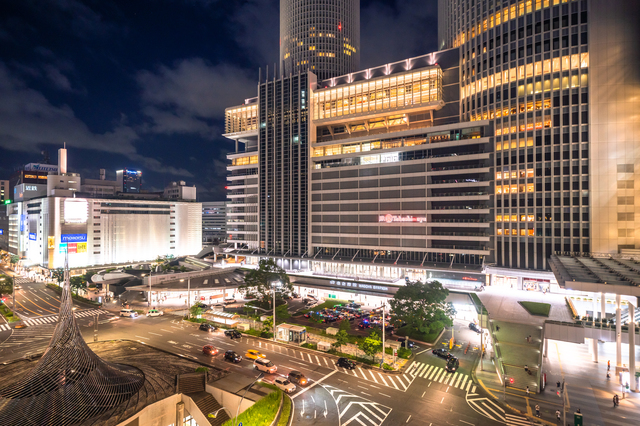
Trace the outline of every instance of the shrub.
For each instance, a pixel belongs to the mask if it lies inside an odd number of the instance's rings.
[[[201,367],[197,367],[195,370],[196,373],[201,372],[207,373],[209,370],[209,368],[202,366]]]
[[[289,418],[291,414],[291,410],[292,406],[291,399],[288,397],[284,397],[283,405],[281,414],[277,426],[288,426],[289,422]]]
[[[394,368],[388,364],[386,363],[383,364],[383,369],[386,370],[394,370]]]

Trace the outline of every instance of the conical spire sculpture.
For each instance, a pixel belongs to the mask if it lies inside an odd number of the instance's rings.
[[[74,316],[70,287],[68,258],[65,262],[65,276],[58,322],[48,347],[35,367],[22,379],[0,391],[0,425],[5,426],[68,426],[80,424],[112,409],[131,398],[143,385],[145,380],[143,372],[134,367],[106,362],[99,357],[88,347],[83,338]]]

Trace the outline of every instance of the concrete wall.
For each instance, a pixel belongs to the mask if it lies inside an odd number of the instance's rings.
[[[206,391],[212,395],[221,405],[231,411],[232,415],[235,415],[237,409],[242,397],[237,395],[212,386],[208,384],[206,386]],[[239,413],[243,412],[256,403],[246,398],[242,402]]]
[[[176,416],[176,404],[182,401],[182,394],[175,394],[153,404],[152,404],[125,421],[118,424],[117,426],[126,426],[138,419],[138,424],[148,426],[163,426],[175,424]],[[198,423],[203,425],[209,423],[200,423],[198,420]]]

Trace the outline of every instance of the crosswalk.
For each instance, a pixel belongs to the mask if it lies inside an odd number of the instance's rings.
[[[474,393],[467,393],[466,398],[467,402],[470,407],[479,414],[491,420],[504,423],[508,426],[531,426],[532,424],[526,417],[514,415],[508,413],[494,401]]]
[[[356,395],[335,387],[327,385],[322,385],[330,394],[337,405],[340,424],[346,426],[351,424],[363,426],[378,426],[382,424],[393,409],[381,404],[372,402],[366,398]]]
[[[507,426],[531,426],[532,424],[529,420],[523,417],[519,416],[512,415],[507,413],[506,415],[505,413],[505,422]]]
[[[57,323],[58,319],[58,315],[54,315],[50,316],[45,316],[22,321],[29,326],[34,326],[48,324],[52,324]],[[75,310],[74,314],[76,318],[83,318],[92,317],[98,315],[111,314],[108,311],[100,309],[88,309],[90,310],[76,311]]]
[[[0,331],[8,331],[10,330],[10,326],[7,324],[0,324]]]
[[[444,368],[429,364],[414,361],[409,367],[406,374],[415,378],[421,378],[446,385],[463,390],[466,392],[475,393],[476,387],[469,375],[461,373],[460,370],[453,373],[447,372]]]

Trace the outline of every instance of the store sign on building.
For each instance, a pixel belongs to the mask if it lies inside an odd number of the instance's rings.
[[[37,186],[33,185],[25,185],[25,191],[36,191],[38,190]]]
[[[88,201],[81,199],[73,199],[69,198],[64,200],[64,223],[86,223],[88,218]]]
[[[36,233],[29,233],[29,240],[35,241],[37,240],[37,236]]]
[[[61,237],[61,242],[65,243],[69,243],[74,242],[74,243],[81,242],[87,242],[87,234],[62,234]]]
[[[351,282],[339,281],[335,280],[331,280],[328,282],[332,285],[356,289],[371,290],[388,291],[388,287],[384,286],[375,285],[362,283]]]
[[[380,223],[385,223],[406,222],[413,222],[422,223],[426,222],[426,216],[395,215],[387,214],[385,215],[379,215],[379,219],[378,219]]]

